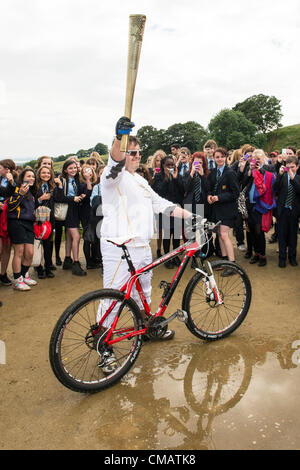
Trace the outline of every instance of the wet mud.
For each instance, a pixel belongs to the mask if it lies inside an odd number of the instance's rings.
[[[300,376],[300,300],[299,281],[300,267],[277,268],[276,246],[270,245],[268,249],[268,264],[264,268],[249,264],[239,251],[237,259],[246,269],[252,283],[253,297],[250,310],[243,324],[229,338],[209,343],[199,340],[190,333],[184,324],[175,320],[170,326],[176,330],[175,338],[169,342],[145,343],[133,368],[118,384],[98,394],[86,395],[73,392],[65,388],[57,381],[50,368],[48,356],[49,339],[53,328],[61,312],[78,296],[102,286],[102,279],[97,271],[88,271],[86,278],[79,278],[58,268],[53,279],[42,280],[29,292],[15,292],[12,288],[0,287],[0,298],[4,304],[0,311],[0,336],[2,351],[0,394],[0,449],[129,449],[164,450],[233,449],[300,449],[300,405],[299,398]],[[153,303],[157,305],[162,294],[158,286],[161,279],[169,281],[174,273],[163,266],[153,271]],[[185,287],[193,272],[188,266],[167,312],[172,314],[180,305]],[[4,362],[3,345],[6,353]]]

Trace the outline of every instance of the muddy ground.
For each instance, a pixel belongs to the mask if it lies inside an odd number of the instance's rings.
[[[300,403],[299,398],[300,376],[300,267],[277,268],[276,246],[268,244],[268,264],[264,268],[249,264],[239,251],[236,258],[246,269],[252,283],[253,297],[251,308],[242,326],[228,338],[214,343],[206,343],[193,336],[182,323],[175,321],[171,324],[177,334],[172,342],[145,344],[132,371],[118,384],[107,390],[90,396],[73,392],[63,387],[57,380],[50,369],[48,357],[49,338],[60,313],[78,296],[103,285],[98,271],[88,271],[86,278],[78,278],[60,268],[55,272],[55,279],[40,280],[30,292],[16,292],[10,287],[0,287],[0,296],[3,306],[0,310],[0,337],[2,349],[0,396],[0,449],[146,449],[300,449]],[[173,272],[162,266],[153,272],[153,299],[156,304],[162,294],[158,286],[160,280],[170,280]],[[167,312],[172,313],[181,305],[181,297],[193,270],[188,267]],[[6,351],[5,364],[3,356],[4,344]]]

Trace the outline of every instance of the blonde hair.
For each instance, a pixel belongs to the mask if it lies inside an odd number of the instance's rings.
[[[240,150],[242,149],[237,149],[233,151],[231,158],[231,164],[233,164],[235,162],[240,160],[243,155],[242,151]]]
[[[155,161],[157,156],[160,156],[161,158],[161,160],[166,157],[166,153],[163,150],[159,149],[161,150],[157,150],[153,155],[153,157],[151,163],[151,168],[154,169],[155,169]]]
[[[264,164],[268,164],[268,159],[264,150],[260,149],[255,149],[252,154],[252,157],[255,158],[261,156],[263,156],[264,160]]]
[[[79,181],[83,183],[87,182],[86,181],[84,177],[84,172],[86,168],[91,168],[89,169],[93,172],[92,173],[91,183],[94,184],[97,182],[97,177],[95,172],[93,168],[86,164],[84,164],[81,169],[79,175]]]

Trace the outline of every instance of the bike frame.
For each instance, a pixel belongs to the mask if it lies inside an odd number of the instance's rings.
[[[179,247],[144,267],[136,271],[127,248],[125,244],[118,246],[123,249],[123,259],[125,258],[129,267],[131,275],[127,282],[121,287],[120,291],[125,293],[124,299],[122,302],[110,329],[104,341],[108,346],[125,339],[146,333],[147,327],[140,330],[132,331],[132,329],[121,329],[117,331],[123,337],[110,340],[113,333],[116,333],[115,329],[119,318],[125,304],[125,301],[130,299],[133,287],[135,286],[141,300],[146,317],[156,317],[163,316],[191,257],[201,248],[197,242],[198,241],[188,241]],[[138,278],[145,273],[161,265],[182,253],[186,253],[174,276],[166,293],[163,297],[161,302],[155,314],[151,314],[149,305],[144,295],[141,285]],[[93,333],[96,334],[101,328],[104,321],[113,309],[117,302],[113,302],[99,322],[99,328]]]

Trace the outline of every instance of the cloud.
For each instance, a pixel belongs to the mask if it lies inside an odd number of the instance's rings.
[[[121,1],[75,0],[11,0],[0,5],[0,113],[1,155],[16,158],[35,158],[45,153],[54,156],[92,147],[98,142],[110,145],[116,120],[124,111],[129,14],[139,12],[148,15],[133,108],[133,116],[138,128],[148,123],[158,128],[166,128],[176,122],[195,120],[205,126],[215,114],[225,107],[230,107],[254,94],[263,93],[281,98],[284,115],[283,124],[296,124],[299,120],[295,97],[298,92],[299,56],[299,3],[295,0],[284,3],[278,0],[261,2],[254,0],[250,2],[210,0],[163,1],[153,0],[133,0],[128,4]]]

